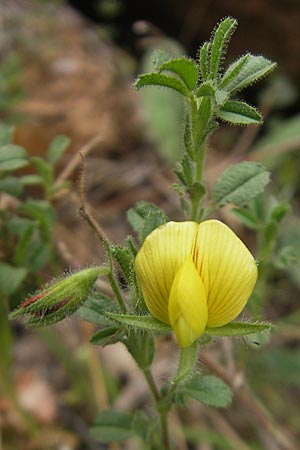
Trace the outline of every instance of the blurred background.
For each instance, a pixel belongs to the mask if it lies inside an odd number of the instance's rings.
[[[75,317],[55,326],[35,331],[27,330],[19,323],[9,324],[5,319],[7,310],[12,309],[42,285],[62,272],[104,262],[104,251],[79,215],[78,179],[80,172],[79,150],[86,154],[85,192],[94,213],[113,242],[120,244],[131,231],[126,220],[126,210],[139,200],[151,201],[163,208],[171,219],[181,219],[177,195],[170,188],[175,179],[172,170],[181,153],[183,106],[177,94],[149,89],[139,94],[131,87],[137,74],[151,70],[153,49],[163,49],[174,55],[186,54],[195,59],[200,44],[207,39],[220,19],[229,15],[238,19],[239,25],[229,48],[227,63],[248,51],[266,56],[278,63],[276,73],[246,91],[247,101],[258,106],[265,118],[265,124],[258,128],[233,128],[223,124],[211,140],[207,163],[207,184],[211,187],[225,167],[242,159],[261,161],[272,171],[272,182],[267,195],[275,202],[287,202],[292,206],[278,232],[272,265],[264,291],[263,318],[277,323],[277,330],[267,343],[223,340],[209,344],[200,363],[203,371],[211,370],[230,384],[235,393],[233,405],[225,411],[192,404],[187,412],[173,414],[172,425],[179,450],[275,450],[299,448],[300,432],[300,319],[299,304],[300,282],[300,231],[299,208],[300,184],[300,82],[300,2],[296,0],[253,0],[249,2],[234,0],[156,0],[140,2],[128,0],[51,0],[0,0],[0,94],[1,146],[10,142],[26,150],[18,166],[2,166],[0,204],[0,295],[3,299],[0,318],[1,359],[0,364],[0,450],[62,450],[139,449],[139,442],[133,439],[122,445],[103,445],[91,438],[89,428],[95,414],[111,405],[119,409],[149,408],[147,388],[126,351],[119,344],[100,349],[88,343],[95,326]],[[173,342],[160,338],[154,371],[161,383],[176,369],[177,352]],[[242,226],[225,207],[219,217],[233,227],[255,254],[256,238],[251,226]],[[243,369],[250,387],[240,389],[238,375]],[[184,428],[178,427],[179,417],[183,420]],[[58,134],[68,137],[57,140]]]

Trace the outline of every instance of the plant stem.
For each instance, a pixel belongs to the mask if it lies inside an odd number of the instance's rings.
[[[169,408],[161,408],[159,404],[161,402],[162,398],[158,390],[151,371],[149,367],[143,370],[143,372],[148,385],[151,392],[155,400],[157,406],[157,410],[160,416],[160,419],[162,435],[163,449],[166,450],[172,450],[169,437],[168,422],[168,418]]]
[[[151,371],[150,368],[145,368],[147,369],[143,369],[143,372],[147,382],[150,390],[156,402],[159,402],[161,398],[161,397],[156,385]]]

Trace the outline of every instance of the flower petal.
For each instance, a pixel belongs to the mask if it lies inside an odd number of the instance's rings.
[[[169,300],[169,317],[170,323],[175,332],[178,342],[181,347],[188,347],[202,334],[206,326],[208,313],[205,290],[202,282],[194,263],[190,254],[184,263],[178,271],[175,277],[171,288]]]
[[[253,257],[247,248],[231,229],[221,222],[216,220],[209,220],[200,224],[197,239],[194,256],[194,260],[204,285],[207,294],[208,310],[208,321],[207,326],[212,327],[222,326],[228,323],[237,317],[244,307],[254,287],[257,277],[257,267]]]
[[[186,259],[188,255],[192,255],[196,239],[198,228],[198,224],[191,222],[170,222],[157,228],[147,237],[136,258],[136,272],[141,285],[142,290],[146,304],[153,316],[165,323],[169,323],[168,305],[170,290],[176,274]]]

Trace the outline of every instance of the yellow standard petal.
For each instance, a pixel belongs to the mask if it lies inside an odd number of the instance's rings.
[[[194,259],[195,264],[203,282],[207,296],[208,308],[208,327],[216,327],[225,325],[235,319],[245,306],[251,294],[256,282],[257,276],[257,268],[255,260],[247,248],[231,229],[221,222],[216,220],[209,220],[200,224],[195,248]]]
[[[171,288],[169,300],[169,320],[171,325],[174,330],[178,342],[181,347],[188,347],[202,334],[206,326],[208,314],[205,290],[203,284],[195,266],[191,255],[189,255],[184,263],[176,274]]]
[[[155,229],[145,240],[136,258],[136,271],[141,287],[146,304],[151,313],[159,320],[169,324],[168,304],[170,291],[176,274],[186,259],[188,255],[192,255],[196,239],[198,228],[198,224],[191,222],[170,222]]]

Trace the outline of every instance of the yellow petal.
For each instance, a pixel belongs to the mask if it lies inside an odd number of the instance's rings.
[[[196,239],[198,228],[198,224],[191,222],[170,222],[156,229],[147,237],[136,258],[136,271],[141,287],[146,304],[151,313],[159,320],[169,324],[168,304],[170,291],[175,275],[186,259],[188,255],[192,255]]]
[[[231,229],[221,222],[214,220],[209,220],[200,224],[197,239],[194,256],[194,261],[203,282],[207,296],[208,308],[208,319],[207,326],[212,327],[222,326],[228,323],[237,317],[244,307],[254,287],[257,277],[257,267],[253,257],[247,248]]]
[[[175,332],[178,343],[182,347],[188,347],[202,334],[206,326],[208,313],[207,308],[206,296],[203,284],[192,259],[190,254],[176,274],[171,288],[169,302],[169,317],[170,323]]]

